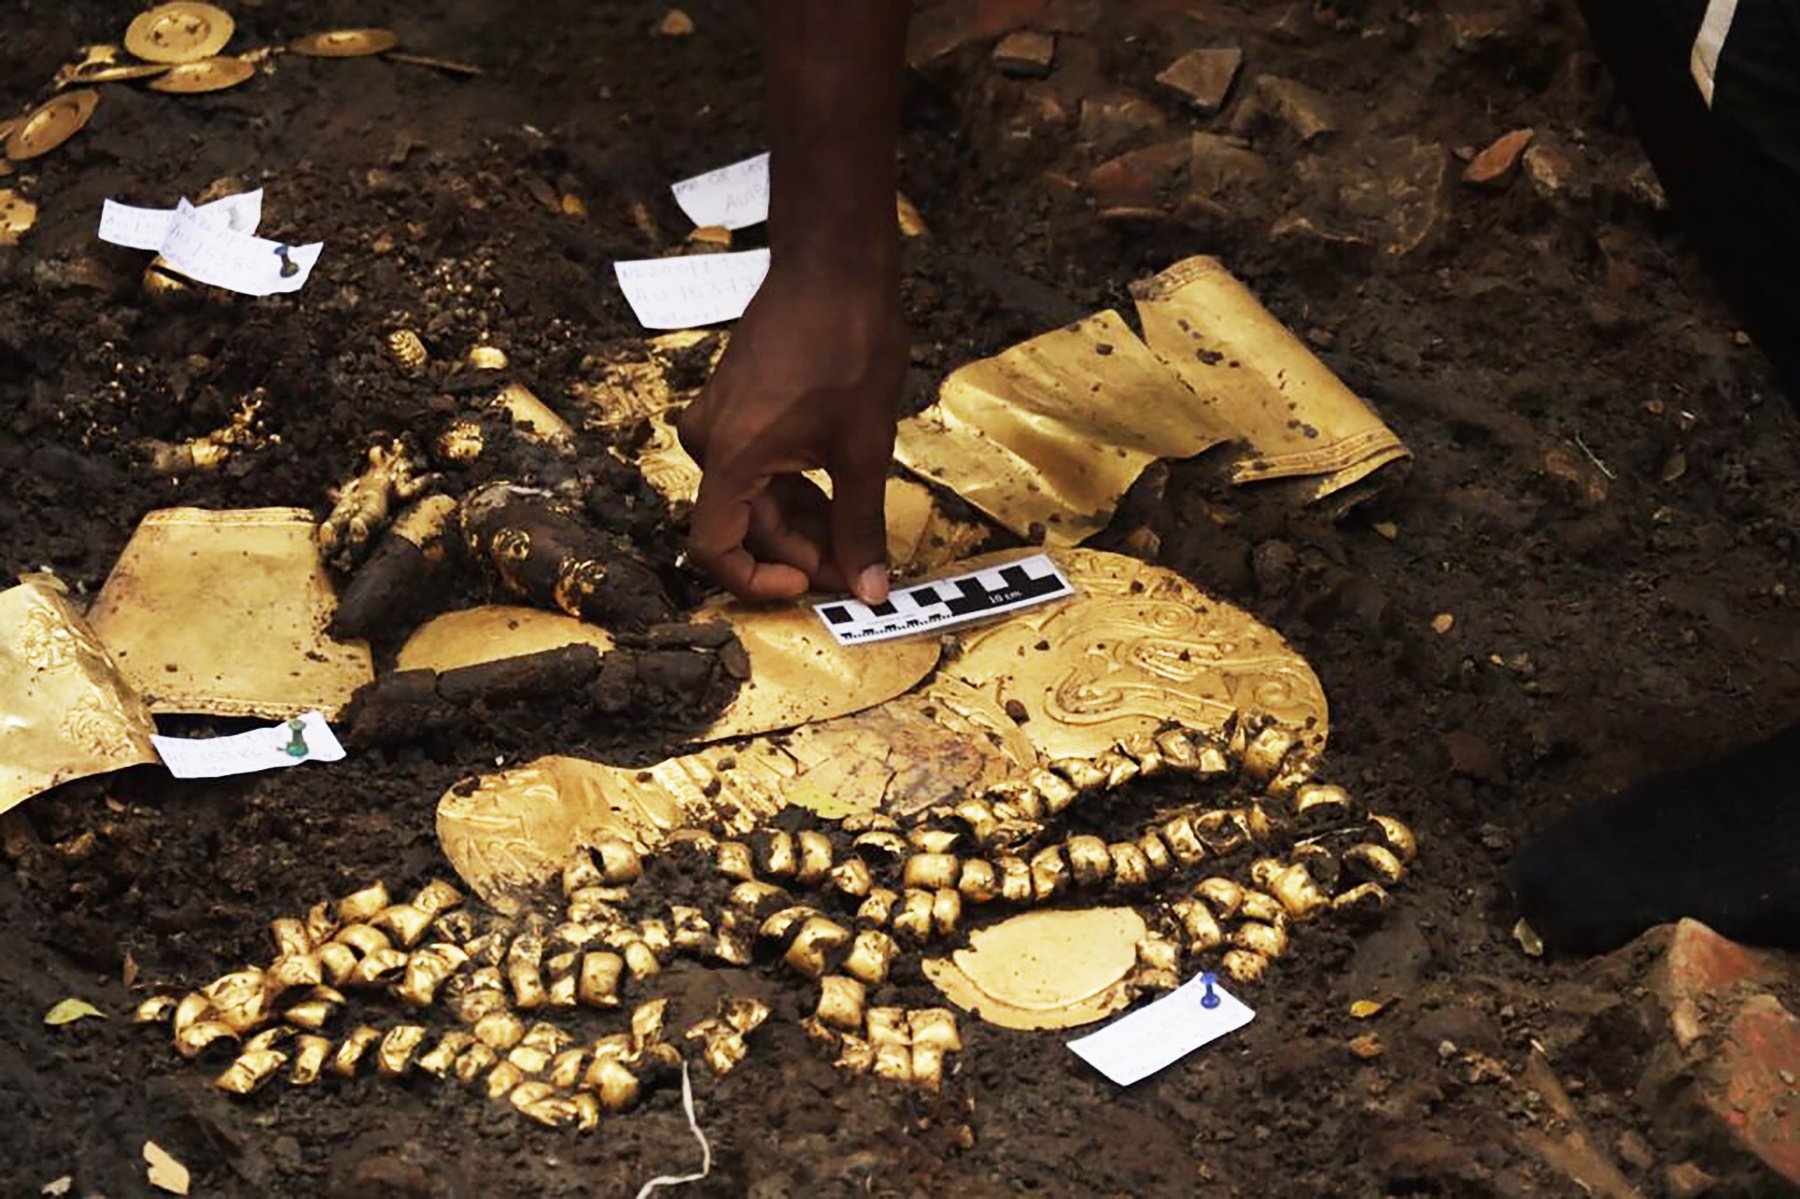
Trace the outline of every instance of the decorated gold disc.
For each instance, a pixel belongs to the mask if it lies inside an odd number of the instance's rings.
[[[37,205],[11,189],[0,189],[0,245],[15,245],[35,224],[38,212]]]
[[[325,31],[305,36],[289,44],[293,52],[304,56],[345,58],[375,55],[393,49],[398,43],[398,36],[393,30],[370,28]]]
[[[151,90],[177,94],[194,94],[214,92],[239,85],[253,76],[256,70],[255,65],[242,58],[224,57],[180,64],[147,85]]]
[[[601,654],[612,651],[615,639],[604,629],[563,614],[527,607],[493,605],[446,613],[427,622],[413,633],[398,654],[398,670],[429,669],[440,672],[581,644],[593,645]]]
[[[128,63],[124,64],[105,64],[78,70],[72,73],[68,83],[82,85],[132,81],[160,76],[170,71],[173,65],[164,63]]]
[[[35,794],[70,780],[158,760],[148,736],[155,731],[150,714],[53,578],[32,575],[18,586],[0,592],[0,813]]]
[[[1173,721],[1191,730],[1222,730],[1236,712],[1270,717],[1300,733],[1308,743],[1321,748],[1326,740],[1328,707],[1322,686],[1307,662],[1274,631],[1239,609],[1204,592],[1174,572],[1123,555],[1074,548],[1053,552],[1078,594],[1076,599],[1027,611],[962,635],[963,653],[945,669],[1004,708],[1017,704],[1023,711],[1026,732],[1046,758],[1094,757],[1132,734],[1151,733]],[[956,569],[973,570],[1018,556],[1019,550],[970,559]]]
[[[234,32],[235,22],[229,14],[211,5],[187,0],[177,0],[140,13],[131,23],[125,36],[125,48],[138,58],[151,62],[173,64],[192,63],[212,57],[225,47]]]
[[[1143,918],[1132,908],[1093,908],[1081,910],[1027,912],[970,934],[968,949],[957,950],[949,959],[926,959],[922,964],[925,975],[951,1002],[989,1023],[1020,1030],[1069,1028],[1097,1021],[1127,1006],[1133,997],[1129,980],[1137,964],[1137,947],[1148,931]]]
[[[99,93],[86,89],[62,93],[39,107],[20,121],[7,137],[5,148],[8,157],[17,161],[32,159],[47,153],[66,142],[88,123],[99,101]]]

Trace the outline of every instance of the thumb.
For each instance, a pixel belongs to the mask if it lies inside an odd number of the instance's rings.
[[[884,508],[886,480],[885,469],[864,469],[832,473],[833,496],[830,509],[830,522],[833,556],[843,578],[858,599],[865,603],[873,604],[886,601],[889,589]]]

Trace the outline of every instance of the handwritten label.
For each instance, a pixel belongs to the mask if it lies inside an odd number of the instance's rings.
[[[1247,1025],[1254,1017],[1254,1011],[1213,982],[1212,990],[1219,1003],[1210,1008],[1204,1006],[1206,982],[1199,976],[1152,1003],[1122,1017],[1096,1032],[1068,1043],[1069,1048],[1116,1084],[1129,1086],[1157,1072],[1204,1045]]]
[[[618,262],[614,265],[619,284],[639,321],[649,329],[687,329],[735,319],[742,315],[768,272],[771,257],[767,248],[749,251]]]
[[[815,609],[839,645],[861,644],[908,636],[934,634],[959,625],[1057,600],[1074,594],[1074,589],[1048,555],[1038,554],[1005,565],[918,584],[895,587],[885,602],[871,606],[848,598],[816,604]]]
[[[175,215],[176,209],[154,209],[125,205],[109,199],[104,201],[98,236],[108,243],[160,253]],[[194,208],[195,214],[202,219],[241,234],[254,234],[260,225],[264,192],[258,189],[251,192],[228,196]]]
[[[734,164],[714,170],[674,184],[672,188],[677,203],[698,227],[719,226],[734,230],[762,223],[768,219],[770,188],[770,154],[766,152]]]
[[[255,296],[294,292],[304,285],[323,250],[323,243],[293,246],[224,229],[199,216],[193,206],[183,199],[177,209],[160,253],[173,270],[197,282]]]
[[[153,735],[151,741],[172,775],[178,778],[213,778],[285,768],[305,762],[329,762],[342,760],[346,753],[321,713],[316,711],[302,715],[298,738],[287,722],[234,735],[211,738],[178,738]]]

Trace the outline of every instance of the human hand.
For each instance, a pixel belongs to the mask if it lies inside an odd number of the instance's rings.
[[[907,344],[896,279],[887,271],[781,268],[778,261],[742,319],[701,399],[682,412],[677,423],[683,445],[703,469],[702,481],[691,519],[690,550],[693,562],[742,599],[789,600],[813,588],[849,591],[868,604],[884,601],[888,592],[884,495],[907,359]],[[825,469],[833,485],[830,499],[801,472]]]

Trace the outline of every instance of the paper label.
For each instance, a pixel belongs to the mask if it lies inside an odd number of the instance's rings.
[[[770,253],[766,248],[748,251],[617,262],[614,267],[620,286],[639,321],[649,329],[686,329],[732,320],[742,315],[761,285],[769,269]]]
[[[765,152],[745,160],[674,184],[672,190],[680,207],[698,227],[719,226],[735,230],[764,222],[768,219],[770,187],[770,154]]]
[[[109,199],[104,201],[98,235],[103,241],[136,249],[161,252],[175,214],[175,209],[153,209],[125,205]],[[238,233],[254,234],[259,226],[262,214],[263,190],[259,190],[230,196],[194,208],[194,212],[203,219]]]
[[[1115,1083],[1128,1086],[1154,1074],[1202,1046],[1248,1024],[1254,1017],[1253,1011],[1214,982],[1212,990],[1219,1003],[1210,1009],[1203,1004],[1207,984],[1199,975],[1172,992],[1089,1035],[1069,1042],[1069,1048]]]
[[[160,253],[173,270],[200,283],[254,296],[294,292],[305,284],[324,247],[321,242],[295,247],[221,228],[201,216],[185,199],[179,204]]]
[[[238,734],[212,738],[177,738],[154,735],[150,739],[172,775],[178,778],[212,778],[284,768],[307,762],[327,762],[343,760],[345,752],[321,713],[314,710],[300,717],[302,724],[299,736],[304,745],[305,753],[290,752],[297,739],[287,722]]]
[[[915,635],[934,634],[966,623],[1047,603],[1073,595],[1074,589],[1047,554],[1039,554],[1008,564],[919,584],[895,587],[885,602],[871,606],[849,598],[815,604],[815,610],[840,645],[861,644]]]

